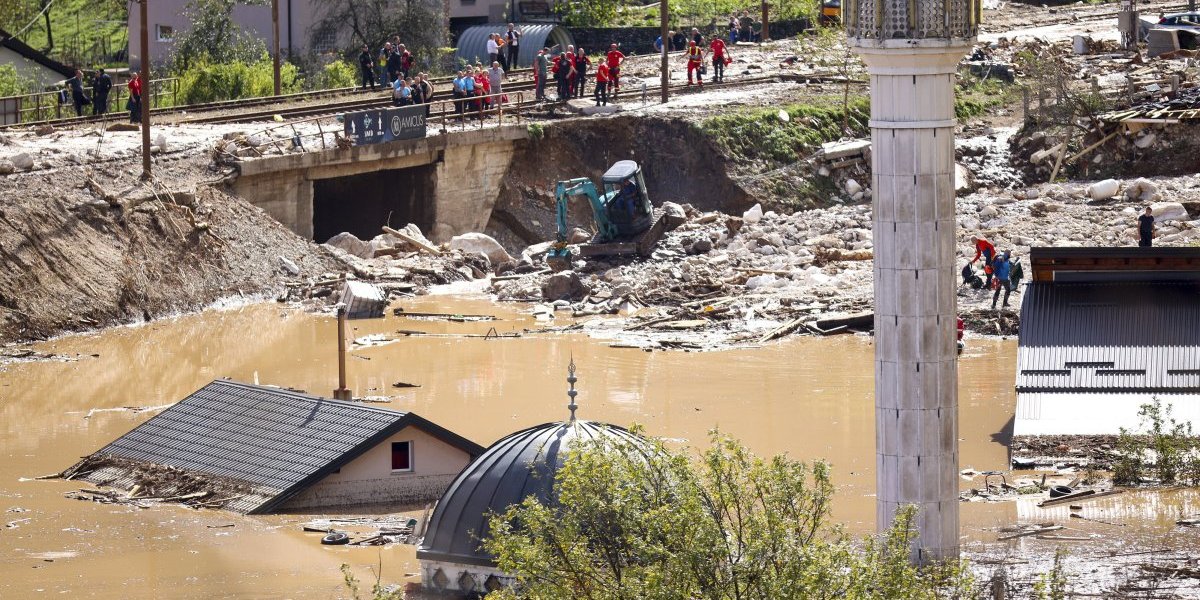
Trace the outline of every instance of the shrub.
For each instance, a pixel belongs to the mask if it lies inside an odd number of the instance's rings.
[[[257,61],[250,63],[239,61],[221,64],[198,63],[180,75],[180,97],[183,103],[191,104],[267,96],[274,94],[273,64],[271,59],[264,55]],[[301,90],[302,80],[295,65],[286,62],[281,65],[281,93],[297,92]]]
[[[0,64],[0,97],[15,96],[27,93],[29,89],[29,81],[18,73],[13,65],[9,64]]]
[[[1121,427],[1117,443],[1118,457],[1113,467],[1114,482],[1121,484],[1134,484],[1142,482],[1148,474],[1161,484],[1172,484],[1184,478],[1194,485],[1200,480],[1200,461],[1195,454],[1197,440],[1193,434],[1190,422],[1177,422],[1172,416],[1172,406],[1155,397],[1153,402],[1141,406],[1139,411],[1140,427],[1136,432]]]
[[[314,79],[313,89],[332,89],[353,87],[359,84],[359,70],[357,66],[339,59],[324,66]]]

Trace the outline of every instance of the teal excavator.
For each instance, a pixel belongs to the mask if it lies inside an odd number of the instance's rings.
[[[588,178],[579,178],[557,182],[556,190],[557,239],[547,256],[547,264],[556,271],[570,268],[573,256],[568,246],[568,204],[573,197],[584,197],[591,208],[597,231],[591,241],[578,246],[579,256],[629,255],[648,256],[656,243],[663,235],[666,225],[663,211],[654,209],[648,196],[640,167],[634,160],[624,160],[614,163],[602,177],[603,194],[598,193],[595,184]]]

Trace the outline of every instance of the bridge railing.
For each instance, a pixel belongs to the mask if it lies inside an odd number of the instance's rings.
[[[490,117],[497,117],[496,125],[503,125],[506,118],[515,123],[520,123],[522,114],[530,105],[526,102],[523,91],[510,94],[501,93],[457,99],[437,100],[427,104],[427,131],[436,125],[438,133],[447,133],[453,130],[465,130],[469,128],[483,128]],[[247,139],[268,139],[267,143],[249,146],[260,156],[265,156],[273,150],[283,154],[352,147],[354,142],[342,135],[342,126],[334,127],[322,123],[329,116],[318,116],[267,127],[247,137]],[[279,136],[281,130],[291,135]]]

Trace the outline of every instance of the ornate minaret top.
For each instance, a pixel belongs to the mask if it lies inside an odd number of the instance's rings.
[[[935,43],[951,40],[972,40],[976,37],[981,16],[982,0],[846,0],[843,4],[843,16],[848,38],[852,45],[861,46],[867,45],[890,46],[902,43],[921,46],[921,39]]]
[[[567,380],[570,385],[570,387],[567,393],[569,400],[568,408],[570,412],[570,422],[574,423],[576,419],[575,413],[578,405],[575,402],[575,398],[578,393],[574,388],[574,384],[578,381],[575,375],[576,367],[572,358],[568,367],[568,376]]]

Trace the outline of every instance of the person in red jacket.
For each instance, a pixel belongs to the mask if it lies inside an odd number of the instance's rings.
[[[723,82],[724,68],[727,62],[725,41],[719,36],[715,36],[710,43],[710,48],[712,56],[713,74],[713,81],[718,83]]]
[[[607,105],[609,96],[608,92],[608,88],[610,81],[610,68],[607,62],[600,62],[597,68],[595,79],[595,98],[596,106]]]
[[[991,266],[993,259],[996,255],[996,251],[993,245],[985,239],[976,236],[972,238],[976,251],[974,257],[970,262],[973,263],[977,262],[980,257],[983,256],[986,276],[985,289],[991,287],[992,277],[993,274]]]
[[[704,55],[705,51],[693,41],[689,42],[685,57],[687,61],[687,69],[688,81],[687,86],[693,85],[693,72],[695,72],[697,83],[701,88],[703,84],[701,70],[703,66]]]
[[[142,81],[140,77],[140,73],[135,72],[128,84],[130,97],[128,103],[130,123],[138,123],[141,121],[142,99]]]
[[[614,96],[619,92],[620,84],[619,80],[620,72],[620,67],[626,57],[618,48],[618,44],[612,43],[606,57],[606,63],[608,68],[611,86],[610,86]]]

